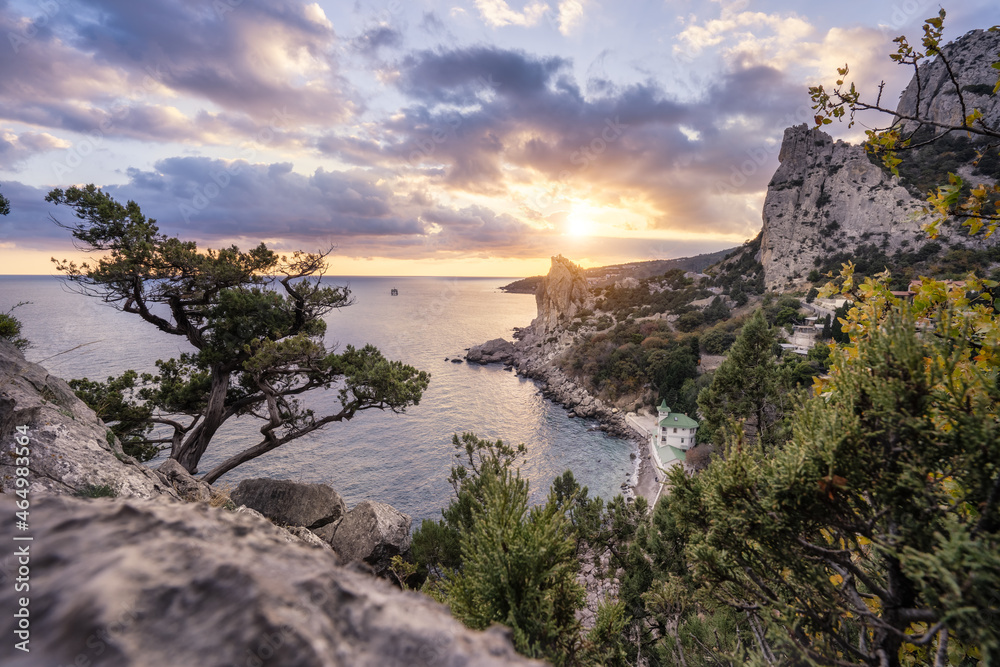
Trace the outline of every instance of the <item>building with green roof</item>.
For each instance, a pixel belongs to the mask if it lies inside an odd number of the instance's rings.
[[[697,421],[682,413],[673,413],[663,400],[657,410],[657,425],[650,437],[650,448],[651,454],[658,467],[665,468],[677,461],[684,463],[687,451],[695,445],[696,433],[699,425]]]

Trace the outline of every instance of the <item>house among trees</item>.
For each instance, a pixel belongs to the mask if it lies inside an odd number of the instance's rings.
[[[657,426],[652,432],[649,439],[651,455],[656,465],[660,468],[666,468],[677,461],[684,463],[687,451],[695,445],[695,437],[698,426],[698,422],[682,413],[673,413],[663,400],[657,409]]]
[[[820,338],[823,330],[824,324],[818,321],[818,317],[810,317],[805,319],[804,324],[797,325],[793,325],[789,342],[781,345],[782,348],[789,350],[797,354],[804,355],[813,347]]]

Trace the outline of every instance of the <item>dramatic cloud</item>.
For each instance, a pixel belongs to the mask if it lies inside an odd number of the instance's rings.
[[[350,118],[361,108],[338,69],[335,34],[319,5],[302,5],[292,0],[221,0],[208,4],[196,1],[137,3],[126,0],[81,0],[76,3],[50,3],[58,11],[34,21],[14,14],[9,7],[0,10],[0,31],[11,37],[12,49],[0,49],[0,117],[55,129],[149,140],[215,143],[233,138],[237,125],[270,123],[277,112],[293,117],[298,124],[342,122]],[[191,96],[200,108],[193,112],[167,100]]]
[[[550,9],[546,3],[535,0],[529,1],[521,12],[513,10],[505,0],[475,0],[475,5],[484,21],[492,27],[501,27],[509,25],[522,26],[532,26],[538,23],[546,12]]]
[[[401,64],[398,85],[411,99],[420,100],[385,123],[382,134],[373,138],[327,136],[317,147],[348,162],[405,170],[444,190],[515,199],[522,204],[522,215],[539,220],[552,205],[582,198],[609,205],[633,202],[649,213],[652,227],[679,230],[703,229],[705,218],[712,217],[715,230],[738,235],[759,222],[759,212],[731,211],[719,220],[719,197],[762,192],[775,165],[778,137],[766,135],[775,128],[806,121],[809,109],[794,104],[803,93],[773,68],[758,66],[732,72],[707,89],[698,103],[679,104],[654,83],[631,85],[598,98],[586,99],[567,71],[570,63],[560,58],[537,58],[521,52],[481,47],[450,51],[427,51],[411,55]],[[549,182],[559,194],[542,198],[525,196],[529,183]]]
[[[0,162],[9,166],[8,168],[15,171],[19,170],[19,165],[29,158],[39,154],[55,150],[68,148],[70,143],[44,132],[25,132],[19,135],[11,131],[0,128]]]

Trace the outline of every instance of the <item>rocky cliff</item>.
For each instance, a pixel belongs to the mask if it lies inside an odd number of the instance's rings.
[[[997,80],[998,73],[992,66],[1000,52],[1000,33],[983,30],[973,30],[943,48],[943,52],[951,64],[953,74],[964,94],[968,113],[974,107],[980,109],[990,124],[995,125],[1000,118],[1000,96],[992,95],[992,90]],[[919,117],[937,123],[954,126],[960,125],[963,117],[961,108],[947,69],[941,59],[937,58],[921,66],[918,73],[903,92],[897,107],[897,114],[902,116]],[[918,106],[918,90],[920,99]]]
[[[548,273],[542,280],[536,292],[537,316],[530,325],[536,335],[541,337],[554,330],[561,322],[565,323],[573,319],[580,310],[593,307],[594,301],[583,270],[566,258],[558,255],[551,258],[551,265]]]
[[[764,206],[760,260],[764,268],[765,286],[772,291],[804,286],[807,274],[827,256],[871,243],[889,255],[908,247],[913,248],[929,240],[921,230],[922,192],[946,177],[949,169],[980,181],[991,181],[988,174],[972,173],[971,163],[957,164],[941,157],[941,151],[953,151],[955,145],[944,142],[936,149],[929,148],[903,155],[906,172],[901,166],[902,181],[874,164],[861,146],[833,140],[825,132],[802,125],[786,129],[779,155],[780,165],[769,184]],[[970,32],[944,49],[950,59],[967,104],[981,108],[990,123],[1000,123],[1000,97],[988,95],[997,79],[997,72],[990,67],[1000,49],[1000,34],[979,30]],[[919,114],[939,123],[957,123],[963,118],[959,99],[939,58],[919,68],[921,101],[917,109],[917,76],[911,81],[901,98],[896,113],[907,115]],[[941,229],[947,244],[980,247],[986,243],[981,238],[969,239],[962,228],[954,226]],[[935,159],[942,173],[930,175],[931,184],[919,182],[918,173]],[[968,141],[957,136],[954,141]]]
[[[786,129],[779,155],[780,165],[769,184],[764,206],[760,261],[764,268],[765,287],[770,290],[782,290],[804,283],[817,258],[864,243],[874,243],[892,250],[927,238],[920,229],[920,203],[899,182],[870,161],[862,147],[832,140],[827,133],[801,125]]]

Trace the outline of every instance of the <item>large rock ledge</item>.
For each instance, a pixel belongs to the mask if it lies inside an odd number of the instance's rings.
[[[112,486],[119,496],[149,498],[165,494],[177,499],[178,494],[166,480],[122,452],[119,445],[93,411],[78,399],[65,381],[51,374],[39,364],[27,362],[21,352],[5,341],[0,340],[0,493],[12,493],[16,470],[14,452],[18,427],[26,427],[30,446],[29,479],[31,492],[74,494],[92,486]]]
[[[14,592],[11,559],[0,563],[0,633],[8,639],[0,649],[0,661],[7,667],[98,663],[103,666],[248,665],[383,667],[426,665],[541,665],[516,655],[508,638],[498,630],[481,633],[468,630],[449,615],[447,609],[421,594],[403,592],[360,571],[340,567],[333,552],[287,543],[281,531],[262,518],[191,504],[138,500],[88,500],[42,494],[31,498],[31,542],[12,543],[13,520],[1,522],[0,539],[6,544],[30,544],[30,594]],[[30,596],[30,654],[14,650],[18,595]],[[0,516],[14,517],[16,497],[0,494]]]

